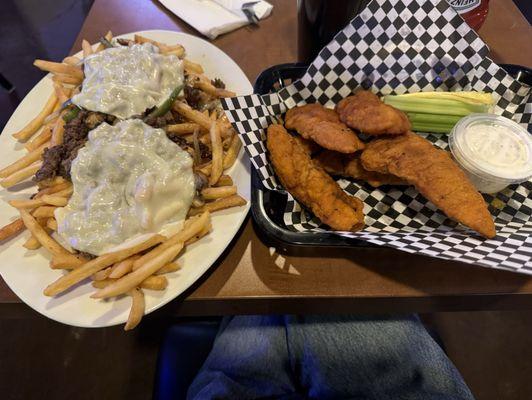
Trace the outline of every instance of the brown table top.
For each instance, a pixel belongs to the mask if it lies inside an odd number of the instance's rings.
[[[262,242],[249,217],[240,232],[216,265],[192,288],[183,296],[163,308],[162,312],[184,315],[207,315],[241,313],[350,312],[388,312],[495,309],[532,307],[532,277],[409,254],[386,248],[367,248],[337,249],[325,248],[299,249],[288,254],[281,254]],[[296,1],[268,0],[274,4],[273,15],[260,23],[259,29],[243,28],[212,41],[238,63],[251,81],[264,69],[272,65],[296,60]],[[96,0],[75,43],[74,49],[79,49],[82,37],[94,42],[109,29],[115,34],[148,29],[167,29],[198,34],[192,28],[159,5],[157,1],[135,0]],[[532,29],[511,0],[499,0],[490,2],[490,14],[480,33],[491,48],[492,58],[498,62],[532,66],[532,52],[528,52]],[[0,311],[27,309],[0,278]]]

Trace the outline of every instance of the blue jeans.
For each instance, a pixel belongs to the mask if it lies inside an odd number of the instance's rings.
[[[417,317],[314,316],[236,316],[224,319],[212,350],[188,391],[187,398],[196,400],[215,399],[373,399],[377,400],[398,399],[425,400],[474,399],[459,373],[441,349],[429,335]]]

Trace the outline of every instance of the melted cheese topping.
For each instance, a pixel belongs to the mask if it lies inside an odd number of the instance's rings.
[[[194,197],[195,189],[192,162],[190,155],[168,139],[164,131],[150,127],[138,119],[118,122],[114,127],[104,122],[89,133],[89,139],[85,147],[79,150],[77,157],[72,163],[71,174],[74,192],[66,207],[57,209],[55,214],[58,224],[58,233],[62,239],[75,249],[97,255],[116,250],[117,246],[125,247],[141,235],[149,233],[165,233],[169,227],[174,229],[184,221]]]
[[[168,98],[171,92],[184,81],[182,61],[173,55],[166,56],[158,53],[158,49],[153,45],[146,43],[133,45],[129,47],[117,47],[106,49],[87,58],[84,63],[85,78],[82,87],[82,91],[72,98],[73,103],[88,110],[110,114],[122,119],[140,115],[147,109],[158,105]]]

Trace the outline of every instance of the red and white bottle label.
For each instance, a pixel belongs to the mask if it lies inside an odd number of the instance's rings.
[[[463,14],[471,11],[478,7],[481,3],[481,0],[447,0],[447,1],[459,14]]]

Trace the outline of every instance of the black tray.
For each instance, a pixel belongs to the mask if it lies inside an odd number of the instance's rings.
[[[251,212],[256,225],[265,236],[268,241],[284,248],[292,246],[308,246],[359,247],[376,247],[378,246],[361,240],[343,236],[333,232],[296,232],[288,230],[283,221],[283,216],[287,198],[285,194],[265,189],[254,168],[251,167]],[[298,79],[305,73],[308,65],[301,63],[290,63],[273,66],[263,71],[256,80],[254,86],[254,94],[265,94],[277,91]],[[516,65],[504,64],[502,66],[508,73],[521,82],[532,85],[532,71],[528,68]]]

